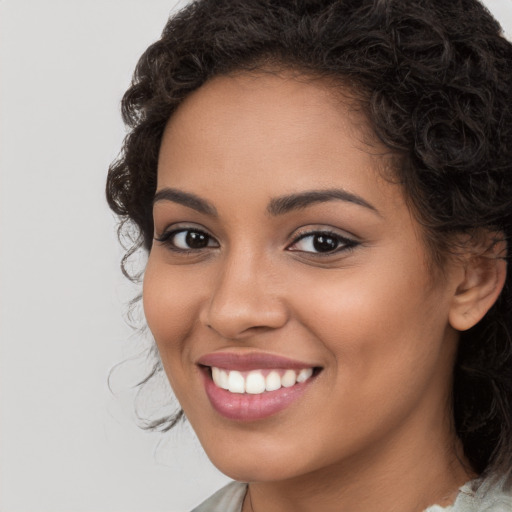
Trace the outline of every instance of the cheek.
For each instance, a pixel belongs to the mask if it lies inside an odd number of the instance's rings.
[[[180,271],[180,267],[172,268],[159,261],[157,257],[150,256],[144,277],[143,292],[143,303],[146,320],[156,342],[163,360],[167,360],[166,353],[183,352],[186,346],[184,341],[193,329],[197,320],[199,299],[198,295],[199,285],[190,280],[190,276],[186,272]]]
[[[443,310],[442,297],[419,284],[421,277],[413,273],[415,282],[411,283],[410,274],[399,275],[395,272],[362,273],[355,269],[344,269],[338,276],[304,283],[308,292],[295,302],[296,311],[302,322],[324,347],[331,361],[326,365],[324,378],[330,389],[330,408],[318,408],[315,417],[324,417],[322,434],[336,439],[342,432],[349,449],[361,447],[371,439],[375,439],[406,421],[412,411],[435,410],[439,412],[440,397],[445,397],[450,385],[453,345],[445,338],[446,316]]]
[[[443,295],[430,290],[424,269],[420,266],[415,269],[400,267],[404,272],[397,272],[396,266],[391,269],[384,265],[376,266],[371,271],[361,272],[360,268],[347,268],[325,278],[312,280],[303,284],[302,288],[308,290],[307,294],[296,292],[296,308],[303,324],[324,344],[332,359],[332,371],[340,374],[338,378],[359,383],[363,388],[377,388],[386,384],[391,386],[411,378],[423,368],[427,371],[435,371],[435,365],[442,349],[447,321],[446,305]],[[411,265],[405,260],[404,267]]]
[[[202,290],[201,279],[180,267],[171,267],[156,257],[150,256],[145,272],[143,290],[143,302],[146,321],[156,343],[165,372],[176,397],[182,406],[189,404],[194,402],[194,393],[198,390],[189,385],[191,373],[198,370],[190,366],[192,345],[188,341],[192,337],[197,325]]]

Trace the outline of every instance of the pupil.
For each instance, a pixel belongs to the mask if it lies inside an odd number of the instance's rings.
[[[202,233],[197,232],[189,231],[186,236],[186,242],[189,247],[195,249],[205,248],[208,244],[208,236]]]
[[[336,249],[338,245],[338,240],[331,236],[321,235],[316,235],[313,241],[313,245],[316,250],[320,252],[325,252],[332,251]]]

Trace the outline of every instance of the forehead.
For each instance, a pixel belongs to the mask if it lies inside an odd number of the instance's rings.
[[[357,103],[346,89],[341,93],[325,81],[284,74],[261,73],[215,77],[185,99],[169,121],[164,134],[159,156],[158,187],[180,187],[191,192],[221,197],[222,192],[231,193],[235,190],[260,192],[267,198],[304,189],[343,188],[350,192],[380,197],[391,185],[381,178],[383,168],[386,164],[386,147],[368,144],[368,124],[357,108]],[[393,186],[392,198],[402,200],[401,190]]]

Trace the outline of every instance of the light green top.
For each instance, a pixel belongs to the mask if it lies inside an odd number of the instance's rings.
[[[446,507],[435,505],[429,507],[423,512],[512,512],[512,482],[505,483],[504,479],[494,481],[477,480],[468,482],[460,488],[459,493],[453,505]],[[239,482],[231,482],[217,492],[191,512],[241,512],[242,505],[247,488],[247,484]]]

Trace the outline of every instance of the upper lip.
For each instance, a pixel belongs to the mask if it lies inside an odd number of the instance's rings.
[[[313,364],[288,358],[283,356],[259,352],[245,353],[244,354],[233,352],[215,352],[200,357],[197,361],[197,365],[222,368],[228,370],[250,371],[260,369],[294,369],[298,370],[308,368],[313,368],[319,366]]]

